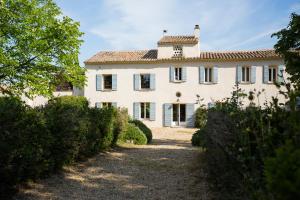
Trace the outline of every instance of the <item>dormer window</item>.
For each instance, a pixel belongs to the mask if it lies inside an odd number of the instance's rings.
[[[174,45],[176,46],[173,46],[173,50],[174,52],[173,57],[182,57],[183,55],[183,50],[182,46],[178,45]]]

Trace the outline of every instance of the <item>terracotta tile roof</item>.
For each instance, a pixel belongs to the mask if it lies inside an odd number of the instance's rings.
[[[177,36],[163,36],[158,42],[159,45],[168,44],[197,44],[198,42],[198,38],[195,38],[197,37],[190,35],[192,36],[187,36],[179,35]]]
[[[85,61],[85,64],[107,64],[130,63],[146,63],[165,62],[180,61],[182,62],[189,61],[193,62],[198,61],[226,61],[247,60],[251,60],[274,59],[278,59],[282,58],[280,55],[276,54],[274,50],[264,50],[242,51],[235,51],[213,52],[201,52],[199,56],[200,57],[184,58],[186,57],[176,58],[157,59],[157,49],[151,50],[126,51],[104,51],[100,52],[93,56],[89,59]]]

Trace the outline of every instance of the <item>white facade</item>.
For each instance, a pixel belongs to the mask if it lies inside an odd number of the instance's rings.
[[[239,61],[226,61],[212,60],[208,61],[197,59],[195,61],[187,60],[176,61],[171,59],[173,54],[173,45],[169,44],[167,45],[158,45],[157,59],[170,59],[165,62],[159,62],[136,64],[134,62],[128,63],[117,63],[112,62],[108,63],[103,62],[98,64],[93,64],[86,62],[86,73],[87,81],[84,90],[84,96],[89,100],[91,107],[101,102],[114,102],[117,107],[123,107],[127,108],[130,115],[141,120],[150,127],[173,126],[187,126],[187,123],[173,123],[173,113],[167,113],[165,105],[182,104],[189,105],[193,105],[192,109],[196,110],[199,106],[197,94],[204,99],[201,103],[207,105],[231,96],[231,93],[237,80],[238,66],[255,66],[256,71],[251,71],[251,77],[256,77],[247,83],[240,82],[240,86],[245,93],[255,90],[260,91],[264,90],[259,99],[255,98],[254,103],[262,105],[266,101],[270,101],[272,96],[277,97],[282,101],[285,101],[279,94],[275,85],[271,82],[267,83],[264,81],[266,74],[263,66],[273,66],[278,70],[284,64],[282,59],[278,58],[270,59],[262,59],[254,60],[246,59]],[[113,74],[116,78],[116,88],[113,90],[107,90],[101,89],[97,91],[96,75]],[[135,85],[135,74],[150,74],[154,75],[154,89],[136,90]],[[152,119],[141,119],[141,106],[137,112],[134,105],[139,102],[145,102],[154,103],[153,114]],[[197,44],[183,44],[183,57],[199,57],[199,43]],[[201,67],[215,67],[214,76],[215,80],[210,83],[203,83],[201,72]],[[170,75],[173,67],[185,68],[184,80],[179,82],[172,82]],[[172,124],[166,123],[166,115],[170,115]],[[175,95],[179,92],[182,94],[180,98]],[[249,103],[246,98],[245,104]],[[101,85],[103,85],[103,80],[101,80]]]

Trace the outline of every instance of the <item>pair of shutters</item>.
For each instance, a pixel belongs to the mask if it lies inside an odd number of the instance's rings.
[[[242,81],[242,66],[238,65],[236,69],[236,81],[237,83],[241,83]],[[256,66],[251,66],[250,71],[251,75],[250,73],[250,83],[254,84],[256,81]]]
[[[175,77],[175,67],[170,67],[169,72],[170,83],[171,82],[176,82]],[[187,79],[187,71],[186,67],[181,67],[181,78],[182,80],[180,81],[186,81]]]
[[[137,90],[141,90],[141,78],[140,74],[134,74],[134,90],[139,91]],[[156,82],[155,78],[155,74],[150,74],[150,88],[151,90],[155,90],[155,82]]]
[[[277,77],[277,82],[279,83],[283,83],[284,80],[283,79],[284,65],[280,65],[278,66]],[[267,84],[268,82],[269,84],[269,66],[265,65],[263,67],[263,82]]]
[[[95,105],[96,108],[102,108],[102,103],[100,102],[96,102]],[[117,107],[117,102],[112,102],[112,107],[118,108]]]
[[[102,91],[104,89],[103,84],[103,75],[97,74],[96,77],[96,91]],[[117,75],[115,74],[110,75],[112,76],[112,90],[115,91],[117,90]]]
[[[205,68],[204,66],[200,66],[199,69],[199,83],[202,84],[205,82]],[[217,83],[218,81],[218,66],[214,66],[212,69],[213,76],[212,77],[212,81],[213,83]]]
[[[172,124],[173,109],[173,105],[169,103],[165,103],[163,107],[164,107],[164,126],[170,127]],[[187,104],[186,105],[186,126],[189,127],[194,127],[194,105],[193,103],[189,103]]]
[[[133,118],[139,120],[140,118],[140,111],[141,105],[140,107],[140,102],[134,102],[133,105]],[[150,114],[149,118],[151,121],[155,121],[156,113],[156,106],[154,102],[150,102]]]

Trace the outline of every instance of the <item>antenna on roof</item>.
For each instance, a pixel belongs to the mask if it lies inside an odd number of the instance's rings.
[[[165,30],[167,29],[163,30],[163,35],[164,37],[167,33],[167,30]]]

